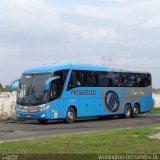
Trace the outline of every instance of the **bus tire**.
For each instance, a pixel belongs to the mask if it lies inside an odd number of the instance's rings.
[[[42,124],[46,124],[48,121],[49,120],[42,119],[38,119],[38,122]]]
[[[126,104],[124,111],[124,117],[127,118],[131,118],[132,114],[132,109],[130,104]]]
[[[69,109],[68,107],[66,118],[66,122],[70,124],[70,123],[74,123],[76,118],[76,112],[74,108],[70,107]]]
[[[138,117],[140,112],[140,108],[138,104],[135,104],[132,111],[132,116],[133,118],[137,118]]]

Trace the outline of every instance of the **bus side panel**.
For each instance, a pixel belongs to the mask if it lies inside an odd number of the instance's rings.
[[[139,100],[141,105],[141,110],[139,110],[143,113],[144,112],[150,112],[152,109],[152,104],[153,106],[152,101],[152,86],[148,86],[150,87],[143,88],[143,90],[142,90],[144,94]]]
[[[103,87],[101,90],[101,100],[103,108],[103,113],[100,115],[114,115],[123,114],[124,112],[124,110],[125,104],[130,103],[132,103],[132,98],[129,93],[130,93],[130,90],[125,87]]]
[[[146,112],[150,112],[152,109],[152,95],[147,95],[143,96],[142,98],[140,98],[138,102],[139,102],[141,107],[140,106],[140,111],[141,113]]]
[[[79,99],[75,98],[64,98],[63,101],[63,117],[66,118],[68,108],[71,107],[76,107],[78,115],[76,116],[79,116],[78,108],[79,104]]]
[[[147,112],[151,110],[152,106],[152,102],[151,87],[144,88],[128,87],[102,87],[104,88],[96,87],[78,87],[71,90],[65,92],[65,97],[63,101],[63,117],[65,117],[67,112],[68,107],[73,106],[77,107],[77,117],[96,116],[112,115],[123,114],[124,112],[124,108],[127,103],[131,104],[132,109],[135,103],[139,103],[141,108],[141,112]],[[90,90],[96,93],[93,95],[89,95]],[[119,101],[118,105],[116,99],[116,94]],[[110,96],[115,95],[112,97]],[[111,93],[111,95],[110,94],[107,93]],[[116,108],[117,105],[117,110]]]
[[[91,87],[78,87],[68,91],[66,91],[65,95],[69,98],[65,98],[64,105],[65,111],[67,114],[67,108],[71,106],[75,106],[77,109],[77,117],[95,116],[99,115],[100,114],[104,114],[103,111],[103,106],[101,102],[100,91],[100,89],[99,88]]]

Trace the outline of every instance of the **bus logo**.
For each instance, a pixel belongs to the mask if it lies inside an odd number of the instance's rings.
[[[107,92],[105,98],[105,102],[107,109],[111,112],[117,112],[119,108],[120,104],[119,98],[117,94],[116,92],[115,94],[115,92],[111,90]]]

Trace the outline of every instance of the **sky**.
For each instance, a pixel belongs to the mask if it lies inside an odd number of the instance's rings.
[[[5,85],[10,83],[13,80],[20,77],[23,71],[32,67],[46,64],[63,63],[73,63],[96,64],[100,64],[103,56],[105,59],[111,59],[111,67],[131,70],[151,72],[153,79],[153,87],[160,88],[160,6],[160,0],[0,0],[0,76],[0,82]],[[108,65],[110,63],[106,60],[104,64]]]

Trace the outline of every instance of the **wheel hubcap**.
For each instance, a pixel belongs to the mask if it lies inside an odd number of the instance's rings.
[[[139,112],[138,108],[136,106],[134,109],[134,113],[137,115]]]
[[[127,107],[126,111],[126,115],[129,116],[130,116],[131,112],[129,107]]]
[[[68,118],[71,120],[73,120],[74,116],[73,112],[68,112]]]

